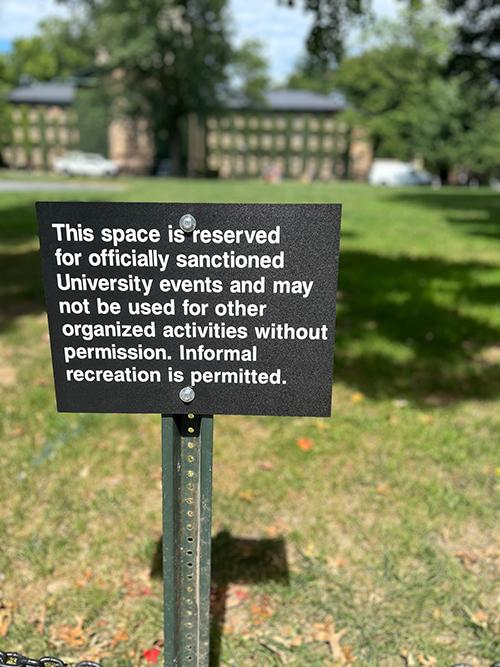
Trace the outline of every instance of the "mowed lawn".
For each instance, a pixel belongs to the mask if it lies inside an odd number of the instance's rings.
[[[94,657],[107,667],[148,665],[142,654],[162,639],[162,590],[158,556],[161,527],[160,417],[156,416],[56,414],[33,209],[34,199],[105,199],[137,201],[275,202],[340,202],[344,204],[333,416],[329,419],[216,417],[214,476],[212,665],[294,665],[447,666],[462,662],[485,667],[500,658],[498,605],[499,557],[498,507],[500,422],[500,195],[487,190],[372,189],[362,185],[117,179],[122,191],[0,193],[0,546],[0,650],[19,650],[34,657],[52,653],[70,661]]]

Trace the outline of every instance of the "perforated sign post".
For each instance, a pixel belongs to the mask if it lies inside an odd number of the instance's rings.
[[[340,205],[251,205],[43,202],[36,204],[58,411],[65,412],[161,413],[162,417],[163,487],[163,558],[166,667],[206,667],[209,662],[209,627],[213,414],[330,416],[340,219]]]

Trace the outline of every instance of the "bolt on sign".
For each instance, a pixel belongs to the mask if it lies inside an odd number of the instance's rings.
[[[335,317],[341,207],[336,204],[203,204],[39,202],[37,206],[43,273],[58,410],[62,412],[162,413],[165,627],[164,666],[207,667],[209,658],[210,534],[213,414],[330,416],[331,410]]]

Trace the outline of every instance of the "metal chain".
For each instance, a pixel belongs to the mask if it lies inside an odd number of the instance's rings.
[[[15,652],[6,652],[0,651],[0,667],[69,667],[69,665],[58,658],[46,656],[42,657],[39,659],[32,659]],[[77,663],[73,667],[100,667],[99,663],[84,660]]]

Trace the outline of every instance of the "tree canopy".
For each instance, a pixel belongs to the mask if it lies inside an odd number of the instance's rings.
[[[81,25],[75,30],[72,26],[72,22],[64,19],[53,18],[41,22],[38,27],[37,35],[27,38],[16,39],[13,44],[12,51],[6,61],[7,70],[4,75],[15,85],[21,78],[31,78],[40,81],[45,81],[57,78],[66,78],[84,71],[92,65],[93,59],[92,48],[88,39],[88,31]]]
[[[328,81],[329,91],[336,87],[343,91],[351,105],[351,121],[365,126],[371,134],[376,155],[380,157],[398,157],[407,161],[418,156],[423,158],[428,168],[438,173],[446,180],[451,167],[463,167],[479,174],[491,173],[497,165],[492,150],[485,150],[484,144],[477,141],[480,136],[484,137],[484,127],[488,127],[491,133],[490,142],[497,146],[500,140],[498,123],[490,103],[493,93],[488,85],[474,85],[467,73],[450,74],[449,63],[455,36],[454,27],[436,17],[436,12],[422,10],[404,12],[399,20],[378,22],[367,37],[369,48],[359,55],[346,58],[339,67],[320,79],[323,85]]]
[[[443,0],[435,5],[436,12],[443,8],[453,15],[453,21],[458,27],[453,47],[454,56],[453,65],[456,70],[486,74],[500,81],[500,5],[497,0]],[[306,44],[309,61],[314,68],[326,71],[336,63],[341,61],[345,53],[345,39],[350,28],[364,19],[370,19],[372,12],[372,4],[370,0],[277,0],[279,4],[286,5],[291,7],[302,6],[305,11],[314,13],[314,22]],[[401,6],[418,12],[426,5],[425,0],[405,0]]]

